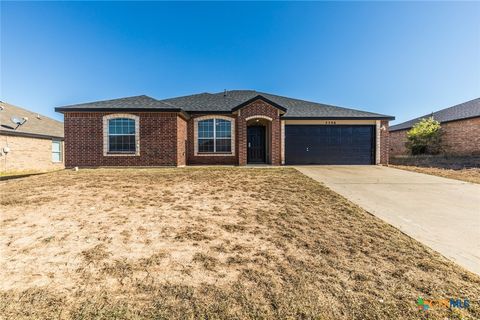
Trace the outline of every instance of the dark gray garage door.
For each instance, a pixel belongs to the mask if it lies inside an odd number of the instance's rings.
[[[375,135],[374,126],[366,125],[285,125],[285,160],[286,164],[357,164],[363,165],[374,164],[374,145]]]

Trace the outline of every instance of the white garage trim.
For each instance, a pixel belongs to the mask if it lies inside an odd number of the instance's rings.
[[[377,120],[376,123],[376,129],[375,133],[376,137],[375,150],[375,164],[380,164],[380,127],[381,123],[380,120]]]
[[[284,165],[285,163],[285,120],[282,120],[281,123],[281,164]]]
[[[286,159],[285,158],[285,126],[290,125],[323,125],[327,126],[332,125],[347,125],[351,126],[358,125],[366,125],[375,126],[375,132],[374,130],[375,138],[375,142],[373,148],[374,148],[375,156],[373,160],[373,164],[380,164],[380,149],[381,127],[381,120],[344,120],[331,119],[327,120],[281,120],[281,163],[285,164]]]
[[[338,120],[333,119],[329,120],[284,120],[285,124],[288,125],[345,125],[356,125],[354,124],[361,125],[374,125],[376,124],[376,120]]]

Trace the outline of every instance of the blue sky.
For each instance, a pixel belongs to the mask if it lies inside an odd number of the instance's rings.
[[[480,3],[412,2],[400,3],[360,2],[265,2],[231,3],[221,2],[195,3],[136,2],[7,2],[1,1],[0,99],[58,119],[63,117],[52,110],[55,106],[144,94],[157,98],[165,98],[201,92],[217,92],[226,89],[250,89],[393,115],[397,118],[396,123],[480,96]]]

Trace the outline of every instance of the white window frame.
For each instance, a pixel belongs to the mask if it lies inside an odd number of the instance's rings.
[[[52,139],[52,153],[51,151],[52,157],[52,163],[62,163],[63,161],[63,145],[62,140],[56,139]],[[59,151],[54,151],[53,148],[54,143],[58,143],[59,145]],[[53,154],[59,154],[59,161],[54,161],[53,156]]]
[[[194,156],[235,156],[235,118],[225,116],[215,115],[205,116],[198,117],[194,119]],[[214,145],[214,152],[198,152],[198,122],[206,120],[214,119],[214,131],[213,135]],[[217,119],[225,120],[230,122],[231,130],[231,135],[230,139],[231,143],[231,152],[216,152],[216,135],[215,120]]]
[[[103,116],[103,156],[140,156],[140,146],[139,123],[139,116],[131,114],[111,114]],[[109,120],[117,119],[122,118],[131,119],[135,121],[135,144],[136,148],[134,153],[118,153],[109,151]]]

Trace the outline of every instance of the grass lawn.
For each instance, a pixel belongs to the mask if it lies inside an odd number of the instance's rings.
[[[480,183],[480,168],[468,168],[456,170],[452,169],[446,169],[430,167],[409,166],[399,165],[389,165],[392,167],[404,170],[412,171],[427,174],[453,179],[469,182],[476,183]]]
[[[109,169],[65,171],[0,182],[1,225],[0,230],[0,318],[92,319],[145,318],[254,318],[349,319],[480,318],[480,278],[456,265],[323,186],[290,168],[183,168],[179,169]],[[465,310],[435,307],[426,313],[417,309],[416,300],[419,296],[428,299],[458,298],[470,299],[471,307]]]

